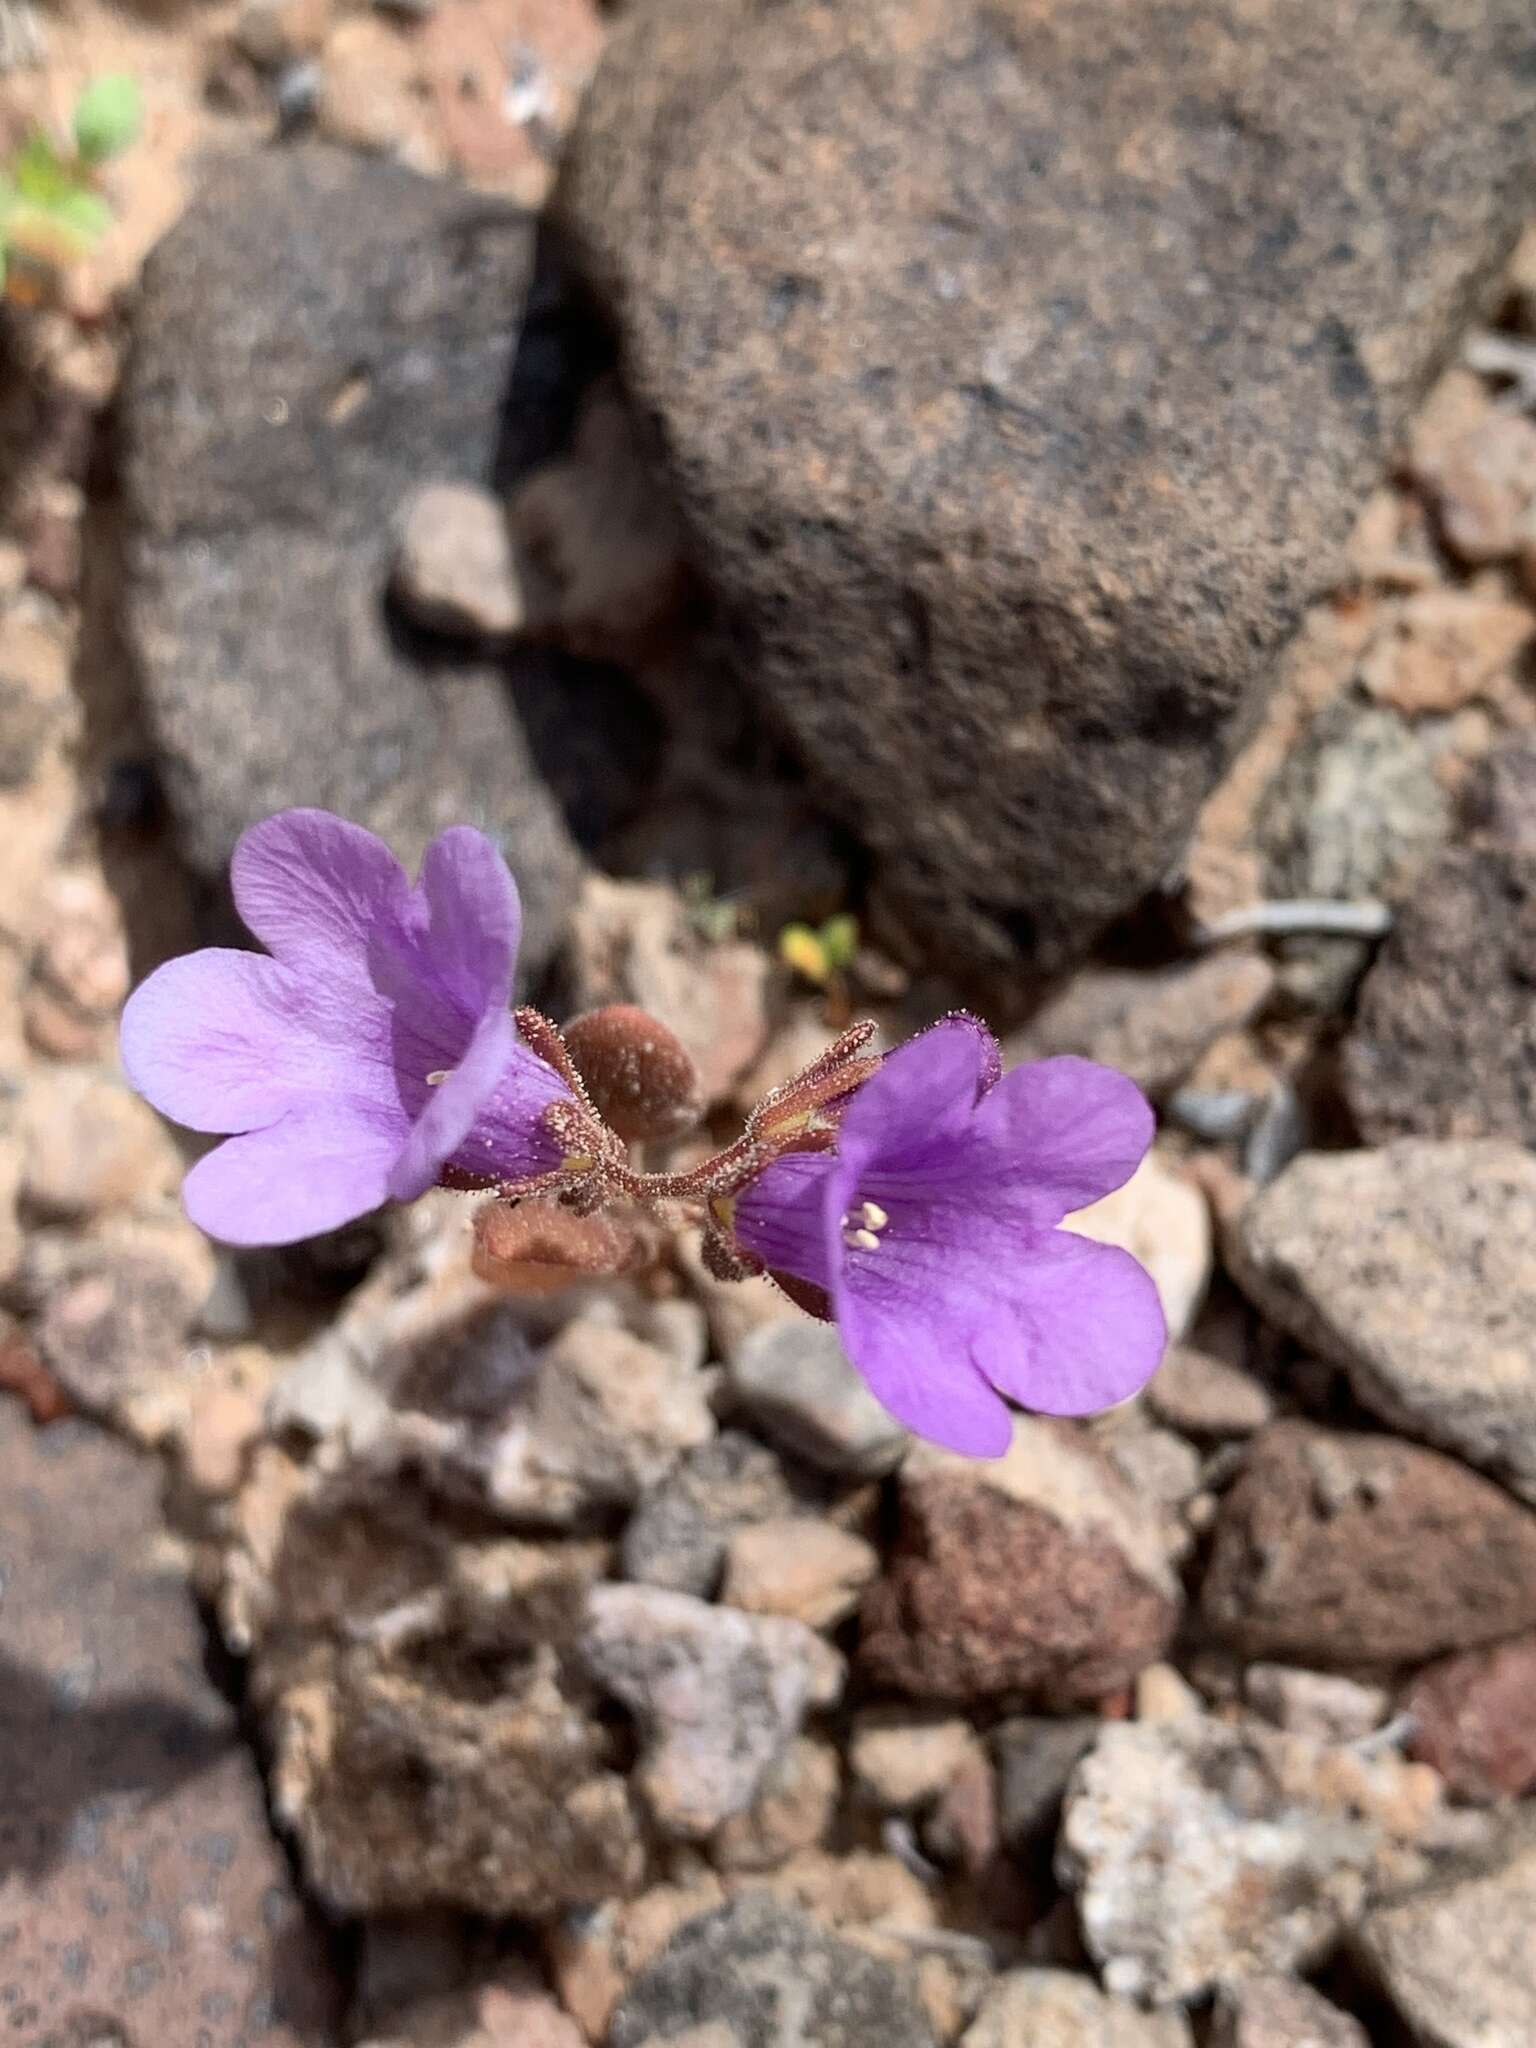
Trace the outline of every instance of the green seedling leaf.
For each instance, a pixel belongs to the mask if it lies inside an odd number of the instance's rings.
[[[79,189],[79,177],[73,165],[61,157],[50,139],[40,131],[29,135],[16,154],[10,170],[18,200],[40,207],[50,207],[68,194]]]
[[[855,958],[859,943],[858,919],[850,912],[836,914],[824,922],[819,933],[820,943],[830,969],[835,972],[848,968]]]
[[[74,113],[74,139],[82,161],[94,165],[124,151],[137,139],[142,123],[141,95],[136,80],[128,74],[105,74],[91,81],[83,90]]]

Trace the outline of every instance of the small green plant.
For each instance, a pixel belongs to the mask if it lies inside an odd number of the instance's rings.
[[[99,188],[99,170],[107,160],[127,149],[137,137],[141,121],[140,94],[133,77],[104,74],[85,87],[76,105],[70,143],[62,145],[40,128],[27,137],[8,166],[0,170],[0,284],[8,298],[32,304],[48,296],[59,272],[88,254],[112,222],[111,208]]]
[[[852,964],[858,949],[859,939],[858,921],[850,912],[836,914],[817,927],[798,922],[787,924],[779,933],[777,950],[781,960],[803,979],[820,988],[826,988]]]
[[[709,944],[724,944],[741,935],[743,927],[742,908],[732,897],[717,895],[713,876],[704,871],[696,871],[683,878],[681,892],[689,925]]]

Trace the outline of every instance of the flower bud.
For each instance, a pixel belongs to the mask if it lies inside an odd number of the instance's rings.
[[[691,1057],[670,1029],[636,1005],[614,1004],[587,1012],[564,1028],[565,1047],[599,1115],[623,1140],[634,1141],[675,1137],[695,1126],[703,1110],[698,1072]]]
[[[630,1222],[607,1215],[579,1215],[555,1202],[531,1199],[515,1203],[492,1201],[478,1211],[474,1224],[473,1268],[479,1277],[508,1292],[527,1295],[555,1294],[582,1280],[628,1272],[644,1262],[647,1246],[641,1233]]]

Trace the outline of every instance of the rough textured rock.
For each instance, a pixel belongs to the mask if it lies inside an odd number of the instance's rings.
[[[378,2029],[369,2029],[356,2048],[584,2048],[585,2038],[575,2020],[564,2012],[527,1967],[515,1964],[498,1969],[471,1986],[412,2001],[403,2010],[397,2005]]]
[[[754,1613],[782,1615],[818,1629],[832,1629],[858,1607],[860,1595],[879,1570],[879,1553],[865,1539],[816,1516],[796,1515],[767,1521],[735,1531],[729,1542],[720,1599],[724,1604]]]
[[[463,482],[425,485],[403,510],[391,588],[398,602],[423,628],[457,638],[497,637],[515,632],[522,625],[524,610],[504,508],[493,493]]]
[[[1361,661],[1360,680],[1369,694],[1408,716],[1448,714],[1462,709],[1497,686],[1508,687],[1511,671],[1536,631],[1536,619],[1527,605],[1478,590],[1433,588],[1404,597],[1388,614],[1387,622]]]
[[[41,1216],[81,1222],[148,1202],[173,1192],[179,1184],[183,1162],[174,1141],[157,1115],[116,1076],[73,1064],[47,1068],[30,1080],[16,1107],[16,1129],[23,1148],[21,1198]]]
[[[1192,2040],[1188,2021],[1178,2014],[1148,2014],[1121,1999],[1104,1994],[1087,1978],[1065,1971],[1032,1969],[1006,1972],[988,1991],[974,2021],[961,2038],[960,2048],[1188,2048]]]
[[[498,1536],[479,1514],[462,1534],[451,1507],[406,1467],[352,1463],[328,1476],[294,1467],[271,1445],[257,1457],[234,1512],[241,1545],[226,1567],[222,1606],[227,1633],[250,1652],[251,1696],[269,1735],[273,1804],[298,1843],[313,1889],[336,1911],[351,1914],[451,1906],[494,1917],[546,1914],[632,1889],[644,1870],[639,1831],[610,1729],[574,1659],[586,1592],[606,1557],[602,1544],[522,1541]]]
[[[877,1708],[864,1711],[855,1722],[848,1751],[855,1787],[863,1800],[886,1812],[907,1812],[937,1797],[975,1751],[976,1739],[966,1720],[958,1717],[913,1716],[908,1710]]]
[[[206,1359],[188,1341],[213,1279],[213,1258],[206,1238],[175,1215],[153,1222],[116,1218],[88,1237],[36,1232],[29,1241],[20,1279],[39,1309],[32,1333],[43,1363],[80,1407],[113,1420],[148,1441],[158,1437],[153,1417],[167,1391],[190,1384]]]
[[[1536,1634],[1483,1650],[1466,1652],[1421,1671],[1404,1698],[1404,1706],[1414,1722],[1413,1752],[1441,1772],[1451,1790],[1466,1799],[1488,1803],[1536,1791]]]
[[[16,1403],[0,1400],[0,1488],[7,1504],[0,1546],[0,1742],[13,1760],[0,1825],[0,2006],[18,2043],[189,2043],[211,2022],[231,2048],[292,2048],[332,2035],[338,1992],[318,1941],[307,1932],[282,1853],[269,1833],[258,1772],[229,1705],[205,1675],[203,1633],[185,1581],[162,1554],[158,1470],[81,1422],[35,1432]]]
[[[619,25],[579,122],[556,205],[621,333],[630,391],[653,419],[698,561],[717,587],[743,671],[790,726],[824,786],[877,853],[928,944],[972,961],[1060,960],[1167,870],[1262,689],[1269,665],[1427,377],[1513,236],[1530,169],[1532,23],[1522,0],[1362,0],[1259,13],[1235,2],[1154,15],[1120,6],[966,5],[673,0]],[[1405,261],[1423,288],[1404,300]]]
[[[731,1430],[686,1455],[662,1483],[646,1491],[624,1529],[621,1554],[626,1578],[707,1599],[716,1591],[730,1537],[735,1530],[791,1514],[797,1505],[795,1493],[778,1457],[744,1432]]]
[[[876,1478],[899,1464],[910,1440],[906,1431],[885,1410],[846,1357],[834,1326],[799,1315],[774,1320],[748,1333],[728,1354],[726,1384],[730,1397],[758,1427],[788,1451],[832,1474]]]
[[[1347,1435],[1282,1421],[1255,1438],[1243,1473],[1222,1503],[1202,1593],[1206,1620],[1245,1654],[1344,1666],[1421,1661],[1449,1650],[1482,1644],[1536,1626],[1536,1518],[1499,1489],[1452,1460],[1384,1436]]]
[[[827,1934],[805,1915],[755,1894],[685,1926],[629,1990],[612,2022],[609,2048],[760,2048],[795,2040],[798,2048],[866,2048],[874,2041],[891,2048],[934,2048],[934,2037],[919,2005],[893,1966]]]
[[[1109,1990],[1153,2004],[1185,2002],[1230,1979],[1303,1967],[1323,1954],[1362,1906],[1371,1883],[1400,1882],[1422,1870],[1411,1848],[1435,1813],[1439,1784],[1433,1773],[1389,1753],[1370,1760],[1259,1727],[1236,1727],[1197,1715],[1153,1724],[1106,1724],[1068,1787],[1057,1860],[1063,1879],[1075,1889],[1083,1936]]]
[[[1250,1436],[1273,1418],[1274,1402],[1267,1388],[1253,1375],[1191,1345],[1172,1346],[1146,1389],[1147,1405],[1160,1420],[1188,1436],[1224,1438]]]
[[[1446,544],[1462,563],[1475,567],[1510,559],[1519,553],[1524,536],[1536,517],[1536,421],[1501,411],[1430,449],[1412,451],[1411,474],[1418,491],[1429,499]]]
[[[984,1464],[921,1447],[910,1456],[900,1478],[901,1526],[884,1575],[865,1598],[860,1657],[870,1678],[919,1697],[959,1701],[1020,1694],[1056,1707],[1092,1700],[1124,1684],[1165,1649],[1178,1614],[1178,1595],[1158,1522],[1083,1436],[1057,1424],[1020,1416],[1008,1454]]]
[[[217,883],[241,829],[284,804],[319,803],[374,827],[409,861],[441,826],[472,819],[499,840],[517,876],[525,910],[525,965],[546,960],[575,891],[578,862],[563,823],[533,766],[502,672],[411,654],[384,615],[393,511],[427,479],[482,476],[492,460],[533,238],[525,215],[385,163],[314,147],[243,156],[210,170],[192,207],[147,263],[124,405],[129,569],[127,620],[182,850],[197,873]]]
[[[1431,751],[1403,718],[1346,696],[1314,721],[1267,791],[1256,829],[1266,858],[1266,889],[1270,895],[1345,899],[1398,894],[1442,844],[1450,827],[1450,806],[1435,777]]]
[[[1498,746],[1479,766],[1464,792],[1463,809],[1468,825],[1480,837],[1522,853],[1536,854],[1536,740],[1515,737]]]
[[[629,1984],[657,1957],[678,1930],[724,1903],[723,1882],[713,1872],[701,1872],[676,1883],[656,1885],[630,1899],[607,1901],[592,1913],[568,1917],[548,1930],[547,1945],[551,1974],[563,2005],[576,2017],[590,2041],[604,2041],[615,2006]]]
[[[1249,1666],[1244,1674],[1244,1692],[1250,1706],[1279,1728],[1326,1743],[1347,1743],[1365,1738],[1386,1719],[1390,1696],[1386,1689],[1333,1673],[1324,1673],[1260,1661]]]
[[[1235,949],[1220,949],[1194,961],[1148,971],[1089,968],[1075,976],[1004,1045],[1005,1064],[1062,1054],[1087,1057],[1124,1071],[1151,1095],[1159,1096],[1178,1086],[1222,1032],[1242,1029],[1263,1006],[1275,983],[1274,968],[1264,956]]]
[[[573,1320],[541,1355],[524,1397],[490,1439],[486,1451],[487,1492],[494,1504],[510,1516],[559,1525],[573,1523],[596,1507],[633,1504],[663,1479],[683,1454],[709,1441],[716,1427],[707,1400],[709,1381],[703,1374],[625,1331],[590,1319]]]
[[[709,1842],[709,1855],[716,1868],[729,1873],[771,1870],[803,1852],[817,1850],[833,1826],[841,1788],[841,1765],[837,1750],[824,1741],[803,1736],[794,1741],[765,1774],[751,1807],[721,1824]]]
[[[1358,1933],[1359,1952],[1423,2048],[1510,2048],[1536,2038],[1536,1952],[1529,1937],[1536,1912],[1536,1851],[1527,1828],[1489,1868],[1459,1875],[1406,1898],[1384,1905],[1368,1916]]]
[[[832,1703],[841,1690],[844,1661],[801,1622],[710,1606],[689,1596],[644,1586],[593,1586],[580,1636],[580,1655],[596,1681],[633,1711],[642,1729],[645,1750],[634,1780],[659,1825],[674,1836],[699,1838],[751,1805],[767,1773],[795,1738],[807,1708]]]
[[[1307,1985],[1286,1977],[1260,1977],[1225,1989],[1218,2006],[1209,2048],[1370,2048],[1370,2039],[1357,2019],[1334,2006]]]
[[[1377,1150],[1301,1157],[1243,1210],[1233,1248],[1237,1278],[1263,1309],[1310,1348],[1347,1371],[1357,1399],[1383,1420],[1488,1470],[1536,1501],[1536,1158],[1516,1145],[1494,1141],[1462,1143],[1406,1140]]]
[[[617,1003],[634,1003],[673,1030],[698,1069],[700,1096],[706,1105],[720,1101],[762,1052],[769,1031],[765,994],[770,962],[761,947],[737,939],[713,942],[699,930],[678,890],[664,883],[621,881],[589,875],[573,915],[564,964],[568,1010],[578,1012]]]
[[[1431,746],[1402,715],[1349,695],[1330,706],[1313,722],[1283,763],[1260,808],[1255,832],[1264,858],[1263,891],[1274,897],[1403,899],[1443,845],[1451,829],[1451,806],[1438,780]],[[1306,1008],[1325,1011],[1342,1007],[1371,961],[1373,945],[1358,938],[1303,934],[1282,941],[1280,983],[1284,996]]]
[[[1501,1137],[1536,1145],[1536,1020],[1529,994],[1536,975],[1536,853],[1489,845],[1454,849],[1421,878],[1361,991],[1358,1015],[1344,1054],[1347,1098],[1364,1135],[1375,1143],[1411,1134],[1447,1138]]]

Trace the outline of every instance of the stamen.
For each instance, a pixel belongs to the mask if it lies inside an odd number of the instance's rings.
[[[880,1244],[880,1233],[889,1223],[889,1216],[882,1206],[870,1200],[862,1200],[843,1214],[840,1220],[841,1233],[844,1243],[852,1249],[871,1251],[878,1249]]]
[[[440,1085],[450,1077],[452,1070],[444,1069],[431,1072],[426,1075],[426,1085],[434,1087]]]

